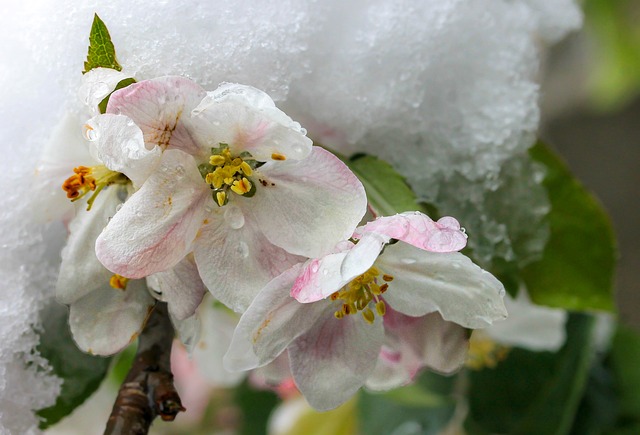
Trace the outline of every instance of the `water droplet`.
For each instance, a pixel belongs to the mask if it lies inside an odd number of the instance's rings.
[[[413,258],[405,257],[407,258],[402,258],[401,261],[403,264],[407,264],[407,265],[416,263],[417,260]]]
[[[219,121],[216,120],[211,123],[215,126],[216,126],[216,127],[221,125],[220,121]]]
[[[228,205],[224,213],[224,218],[226,223],[233,229],[239,229],[243,227],[245,223],[245,219],[241,209],[237,206],[233,205]]]
[[[506,293],[505,289],[503,288],[502,287],[499,291],[499,295],[500,297],[504,297]]]
[[[206,205],[205,207],[205,211],[208,213],[210,213],[214,210],[213,209],[210,205]]]
[[[292,150],[293,154],[298,156],[302,156],[303,153],[305,148],[302,145],[296,144],[297,145],[293,145]]]
[[[98,139],[99,137],[99,133],[92,127],[88,125],[85,125],[84,130],[84,135],[86,139],[90,141],[94,141]]]
[[[234,254],[236,258],[242,259],[243,258],[247,258],[249,254],[249,249],[248,245],[244,242],[240,241],[236,246],[234,250]]]
[[[457,263],[451,263],[451,267],[455,269],[461,269],[461,265]]]
[[[317,263],[313,263],[311,266],[311,272],[313,273],[317,273],[319,269],[319,267]]]
[[[185,174],[185,168],[181,165],[179,165],[175,167],[175,172],[177,177],[179,178],[183,178]]]
[[[323,269],[322,272],[322,274],[326,276],[327,274],[328,276],[329,271],[327,269]]]
[[[115,209],[116,213],[122,209],[123,205],[124,204],[118,204]]]
[[[308,134],[307,133],[307,130],[305,128],[301,127],[300,129],[300,133],[304,135]]]

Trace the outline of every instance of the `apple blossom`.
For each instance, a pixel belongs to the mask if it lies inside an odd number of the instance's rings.
[[[502,298],[505,289],[497,279],[471,262],[466,256],[456,252],[466,245],[466,237],[455,219],[447,217],[435,222],[423,214],[416,212],[380,218],[356,229],[353,237],[357,242],[346,241],[338,244],[333,253],[294,266],[267,284],[241,318],[225,360],[228,369],[245,370],[265,365],[287,349],[295,382],[311,405],[320,410],[331,409],[344,402],[371,378],[371,387],[388,388],[408,382],[419,368],[427,366],[441,372],[451,372],[463,364],[467,343],[463,328],[482,328],[507,317]],[[379,380],[385,370],[394,371],[394,381],[385,384]],[[426,353],[444,352],[443,359]]]
[[[127,139],[102,120],[106,117],[123,116],[140,127],[146,146],[163,150],[160,165],[111,220],[96,242],[98,259],[109,269],[128,278],[139,278],[169,269],[192,251],[202,279],[216,298],[237,311],[244,310],[261,287],[279,273],[306,257],[318,256],[327,252],[340,240],[349,236],[365,212],[366,198],[361,182],[335,156],[311,143],[300,126],[277,108],[266,94],[252,87],[234,84],[223,84],[215,91],[206,93],[187,79],[172,76],[137,83],[112,94],[106,114],[95,117],[89,122],[98,137],[109,136],[112,144],[119,144]],[[119,146],[112,146],[109,158],[126,167],[131,155],[123,155]]]

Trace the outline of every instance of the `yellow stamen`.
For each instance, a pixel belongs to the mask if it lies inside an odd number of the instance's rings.
[[[372,324],[375,320],[375,313],[382,317],[386,312],[386,303],[378,297],[387,290],[389,284],[378,285],[378,279],[380,276],[380,271],[375,267],[371,267],[367,272],[355,278],[341,289],[330,296],[330,299],[335,301],[339,299],[343,301],[341,308],[333,314],[338,320],[345,316],[361,312],[363,317],[366,322]],[[375,304],[375,312],[369,307],[372,302]],[[390,277],[389,274],[384,276]]]
[[[90,192],[94,192],[87,202],[88,204],[87,210],[90,210],[92,204],[98,194],[103,188],[112,184],[126,184],[130,181],[124,174],[110,170],[103,165],[91,166],[93,167],[79,166],[73,169],[74,174],[64,181],[62,188],[66,193],[68,198],[74,201],[81,199]]]
[[[125,290],[129,279],[118,274],[114,274],[110,279],[109,283],[112,288],[121,290]]]
[[[223,206],[225,204],[226,198],[226,193],[223,191],[216,193],[216,199],[219,206]]]
[[[382,277],[382,278],[385,282],[389,282],[393,281],[394,277],[390,275],[386,274],[385,273]]]
[[[211,156],[210,157],[210,164],[216,166],[223,166],[226,160],[222,155],[213,155]]]
[[[241,178],[243,179],[234,181],[231,187],[231,190],[235,193],[242,195],[250,191],[252,186],[252,185],[247,178]]]
[[[506,358],[511,348],[498,344],[492,340],[485,334],[480,331],[474,331],[469,342],[470,344],[466,362],[466,366],[471,369],[476,370],[487,368],[492,368],[496,367],[498,363]]]
[[[286,160],[286,156],[283,155],[279,153],[272,153],[271,157],[273,161],[274,160],[278,161],[282,161]]]

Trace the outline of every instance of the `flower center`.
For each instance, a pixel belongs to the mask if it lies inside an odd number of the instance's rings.
[[[87,201],[87,210],[90,210],[95,199],[102,189],[112,184],[126,184],[130,181],[124,174],[110,170],[103,165],[91,166],[93,167],[79,166],[73,169],[74,174],[64,181],[62,188],[66,193],[68,198],[74,201],[81,199],[90,192],[94,192]]]
[[[256,189],[255,184],[250,181],[253,170],[260,164],[247,152],[235,157],[232,156],[227,144],[220,144],[220,148],[212,148],[209,163],[199,165],[199,170],[205,181],[211,187],[214,201],[221,207],[227,204],[229,200],[229,191],[241,196],[252,197],[255,193]]]
[[[388,283],[394,279],[392,275],[383,274],[381,278],[384,282],[381,286],[378,283],[381,273],[374,265],[368,271],[357,277],[341,289],[330,296],[330,300],[343,300],[342,308],[334,313],[335,317],[341,320],[344,316],[361,312],[363,317],[368,323],[372,324],[375,319],[375,315],[373,311],[370,307],[371,303],[375,304],[375,310],[379,316],[384,316],[386,310],[386,306],[384,302],[380,297],[389,287]]]

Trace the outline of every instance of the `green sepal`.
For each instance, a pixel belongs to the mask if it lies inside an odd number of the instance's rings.
[[[116,58],[115,49],[108,30],[104,22],[95,14],[90,33],[89,40],[90,44],[88,48],[87,60],[84,63],[84,69],[83,74],[95,68],[103,67],[121,71],[122,69]]]
[[[136,82],[135,78],[127,78],[120,81],[116,86],[114,90],[110,93],[99,103],[98,107],[101,114],[107,113],[106,111],[109,99],[114,92],[118,90],[122,89]]]

